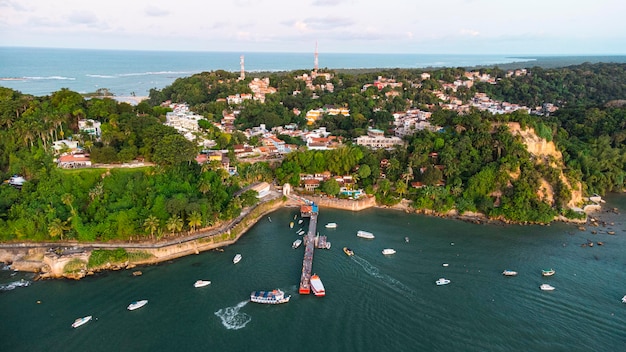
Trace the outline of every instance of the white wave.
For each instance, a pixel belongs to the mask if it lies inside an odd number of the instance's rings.
[[[252,319],[248,314],[244,313],[240,313],[240,309],[246,305],[249,301],[243,301],[236,305],[237,306],[223,308],[214,313],[217,316],[221,319],[223,325],[228,329],[236,330],[244,328]]]
[[[380,273],[379,269],[364,259],[355,255],[350,257],[359,265],[370,275],[381,280],[385,284],[393,290],[406,296],[412,296],[415,292],[410,288],[398,280],[388,275]]]
[[[72,77],[56,76],[27,76],[23,78],[27,80],[74,80],[76,79]]]
[[[116,78],[116,76],[110,75],[91,74],[86,74],[87,77],[98,78]]]
[[[30,281],[25,280],[21,280],[4,284],[0,284],[0,291],[9,291],[14,289],[18,287],[26,287],[30,285]]]

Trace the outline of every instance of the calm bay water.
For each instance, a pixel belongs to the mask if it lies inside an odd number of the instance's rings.
[[[147,96],[151,88],[161,89],[172,83],[175,79],[206,71],[221,70],[240,72],[240,55],[245,55],[245,68],[247,72],[262,71],[281,71],[307,69],[313,69],[314,53],[276,53],[190,52],[128,51],[0,47],[0,86],[11,88],[26,94],[47,95],[62,88],[67,88],[82,93],[93,92],[100,88],[107,88],[118,96],[127,96],[133,93],[139,96]],[[458,67],[504,63],[519,61],[532,61],[528,58],[518,59],[501,55],[452,55],[412,54],[353,54],[319,53],[319,67],[335,69],[344,68],[412,68],[435,67]]]
[[[286,208],[270,214],[272,221],[262,220],[225,252],[212,251],[141,269],[144,275],[133,278],[131,271],[109,272],[78,281],[60,280],[39,281],[9,291],[7,283],[30,278],[29,274],[0,271],[0,314],[0,351],[84,350],[89,351],[189,351],[222,350],[290,351],[297,350],[344,351],[616,351],[626,346],[626,305],[619,301],[626,292],[626,226],[624,215],[601,212],[601,217],[612,225],[580,231],[575,225],[558,223],[547,226],[480,225],[379,209],[355,213],[321,208],[319,223],[338,222],[338,229],[318,229],[332,241],[332,249],[315,251],[313,271],[321,276],[327,291],[327,297],[297,295],[303,250],[290,248],[299,226],[288,228],[297,210]],[[293,296],[289,303],[277,306],[261,305],[247,302],[251,290],[280,288]],[[611,196],[605,208],[626,209],[626,196]],[[75,318],[92,314],[96,320],[76,329],[69,327]],[[148,298],[148,305],[132,313],[125,309],[131,301]],[[359,228],[376,234],[374,241],[355,237]],[[197,289],[192,286],[197,279],[211,279],[212,285]],[[553,267],[557,274],[543,279],[540,269]],[[452,280],[448,286],[435,286],[435,281],[442,276]],[[518,277],[502,277],[504,268],[519,271]],[[385,257],[381,254],[382,248],[396,248],[397,254]],[[581,247],[588,240],[605,242],[603,246]],[[340,248],[350,246],[357,255],[348,258]],[[538,288],[544,282],[557,288],[549,293]],[[239,252],[244,259],[235,266],[231,258]],[[614,237],[602,232],[616,230]]]

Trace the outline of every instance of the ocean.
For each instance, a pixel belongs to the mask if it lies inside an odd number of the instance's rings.
[[[172,83],[175,79],[206,71],[223,70],[234,72],[240,72],[240,55],[244,56],[246,72],[305,70],[314,69],[314,53],[272,53],[198,52],[132,51],[67,49],[0,47],[0,86],[11,88],[26,94],[41,96],[66,88],[82,93],[89,93],[101,88],[107,88],[117,96],[147,96],[152,88],[161,89]],[[502,55],[444,55],[422,54],[353,54],[319,53],[319,67],[332,69],[385,68],[463,67],[534,60],[530,58],[519,58]]]
[[[312,271],[320,276],[326,288],[326,297],[297,294],[304,248],[291,249],[300,225],[289,228],[297,209],[281,208],[257,223],[235,244],[220,251],[210,251],[159,264],[121,271],[101,273],[79,281],[53,280],[32,282],[32,274],[0,270],[0,351],[295,351],[620,351],[626,344],[626,304],[620,302],[626,291],[626,215],[619,213],[626,208],[626,195],[610,195],[599,217],[600,227],[555,223],[548,226],[477,224],[382,209],[353,212],[321,208],[317,230],[333,244],[330,250],[315,250]],[[292,297],[290,303],[274,306],[248,302],[250,291],[280,288]],[[94,320],[76,329],[70,326],[74,319],[93,314]],[[150,300],[146,306],[135,311],[126,311],[127,304],[140,299]],[[377,238],[370,240],[355,237],[358,230],[373,232]],[[194,288],[193,283],[200,278],[213,281],[208,287]],[[541,269],[554,268],[556,275],[542,278]],[[387,257],[381,254],[383,248],[394,248],[398,253]],[[504,269],[519,271],[515,278],[501,275]],[[440,287],[434,282],[443,276],[452,282]],[[555,286],[555,291],[540,291],[543,282]],[[354,257],[347,257],[341,249],[346,246],[355,251]],[[231,258],[239,252],[244,258],[235,266]],[[337,222],[337,229],[323,228],[327,222]],[[144,275],[135,277],[130,272],[139,269]],[[581,245],[594,241],[594,247]],[[618,208],[618,214],[606,210]]]

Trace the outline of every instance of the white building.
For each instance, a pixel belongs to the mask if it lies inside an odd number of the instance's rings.
[[[358,137],[356,139],[356,144],[365,146],[374,149],[379,149],[381,148],[388,149],[392,148],[397,145],[403,145],[404,143],[402,139],[396,136],[389,137],[385,137],[383,131],[375,129],[369,129],[367,135]]]

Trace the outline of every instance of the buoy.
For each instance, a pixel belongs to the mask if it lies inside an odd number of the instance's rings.
[[[38,299],[37,304],[41,304],[41,301],[39,300]]]
[[[444,263],[443,265],[444,267],[448,267],[450,265],[448,263]]]

